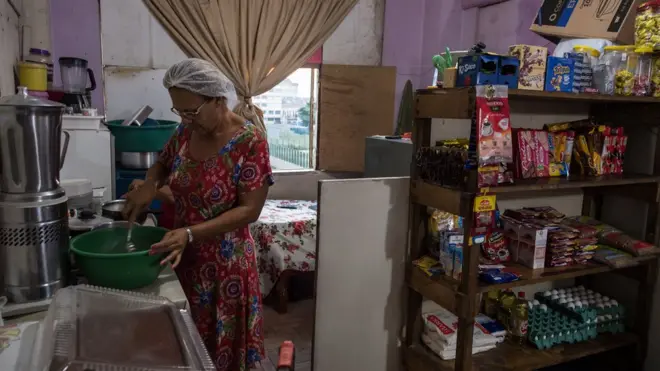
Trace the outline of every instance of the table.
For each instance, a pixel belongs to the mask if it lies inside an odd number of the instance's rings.
[[[288,283],[291,276],[303,272],[314,272],[316,265],[316,229],[317,223],[316,202],[312,201],[286,200],[267,200],[257,222],[250,225],[250,231],[255,241],[262,296],[266,297],[275,287],[278,303],[275,309],[280,313],[286,312],[286,304],[288,300]]]

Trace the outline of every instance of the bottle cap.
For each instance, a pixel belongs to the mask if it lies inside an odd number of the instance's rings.
[[[526,298],[525,297],[525,292],[521,291],[522,292],[518,292],[518,297],[522,299]]]

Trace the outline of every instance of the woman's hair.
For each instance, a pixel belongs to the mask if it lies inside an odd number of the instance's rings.
[[[163,79],[163,84],[165,88],[169,89],[173,87],[180,88],[205,97],[215,98],[222,97],[226,99],[227,106],[231,111],[235,107],[238,101],[235,89],[233,83],[216,67],[211,62],[196,58],[190,58],[177,63],[173,65],[167,70]]]

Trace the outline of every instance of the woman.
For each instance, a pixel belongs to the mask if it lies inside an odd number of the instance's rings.
[[[181,117],[182,123],[166,145],[157,163],[149,169],[144,182],[128,193],[124,216],[133,221],[140,211],[149,205],[166,181],[174,198],[175,212],[174,229],[168,232],[161,241],[151,247],[150,253],[167,255],[160,264],[171,263],[175,269],[189,301],[193,318],[217,369],[231,371],[244,370],[257,367],[264,354],[262,319],[262,305],[253,240],[249,231],[248,224],[258,219],[272,181],[267,141],[255,126],[246,123],[245,119],[232,112],[236,97],[233,85],[218,69],[208,62],[198,59],[188,59],[170,67],[163,80],[172,100],[172,111]]]

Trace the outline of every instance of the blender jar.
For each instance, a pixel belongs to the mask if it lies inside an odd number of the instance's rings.
[[[94,90],[96,86],[94,75],[91,69],[87,68],[88,64],[87,60],[79,58],[67,57],[59,58],[60,70],[63,91],[73,93],[85,93],[83,92]],[[91,84],[91,88],[87,88],[88,77]]]

